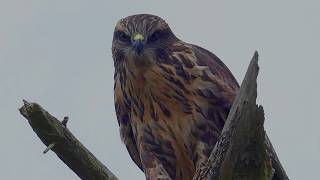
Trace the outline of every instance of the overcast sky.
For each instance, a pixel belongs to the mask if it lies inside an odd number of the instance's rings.
[[[144,0],[110,1],[60,0],[0,0],[0,8],[0,140],[1,144],[0,153],[0,179],[20,179],[45,180],[62,179],[75,180],[79,178],[51,152],[43,155],[44,146],[18,111],[23,99],[39,103],[53,115],[61,119],[66,115],[70,116],[69,128],[92,152],[122,180],[144,179],[144,176],[130,159],[125,147],[120,141],[113,103],[113,64],[110,50],[114,26],[118,19],[130,15],[140,13],[152,13],[164,18],[178,37],[185,41],[199,45],[213,52],[225,62],[240,83],[255,49],[260,51],[260,70],[258,86],[258,102],[264,106],[266,117],[265,128],[290,179],[317,179],[319,175],[320,152],[319,109],[320,75],[319,71],[320,31],[320,5],[316,0],[296,1],[283,0],[255,1],[244,0],[240,1],[179,1],[173,2],[169,0],[156,1]]]

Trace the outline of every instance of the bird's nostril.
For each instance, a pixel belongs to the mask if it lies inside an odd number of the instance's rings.
[[[136,41],[143,41],[144,40],[144,36],[142,35],[143,34],[137,33],[133,36],[133,40]]]

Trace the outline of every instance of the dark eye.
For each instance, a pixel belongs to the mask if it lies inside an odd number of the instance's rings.
[[[131,40],[130,36],[129,36],[125,33],[121,31],[118,31],[116,34],[117,38],[122,42],[126,43],[131,42]]]
[[[154,32],[150,37],[149,35],[148,41],[150,42],[154,42],[160,39],[162,34],[161,31],[158,31]]]

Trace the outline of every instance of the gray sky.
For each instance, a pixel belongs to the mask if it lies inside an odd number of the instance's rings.
[[[296,1],[283,0],[257,1],[181,1],[172,2],[168,0],[156,1],[144,0],[110,1],[58,0],[0,0],[0,112],[1,116],[0,137],[1,146],[0,151],[0,179],[31,179],[35,180],[46,179],[79,179],[56,156],[52,151],[43,156],[42,152],[45,148],[25,120],[18,112],[24,98],[30,101],[39,103],[55,116],[61,119],[66,115],[70,116],[69,128],[91,151],[121,179],[144,179],[143,175],[133,163],[120,139],[113,104],[113,65],[110,49],[114,26],[117,20],[123,17],[138,13],[151,13],[164,17],[178,37],[185,41],[199,45],[213,52],[226,63],[240,83],[255,49],[259,50],[261,70],[259,76],[258,102],[264,106],[266,115],[266,130],[287,172],[291,179],[317,179],[320,160],[320,123],[316,115],[318,108],[320,86],[319,81],[320,13],[320,6],[316,0]]]

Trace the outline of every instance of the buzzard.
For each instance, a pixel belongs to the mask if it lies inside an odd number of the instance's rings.
[[[208,158],[220,134],[239,86],[236,80],[230,71],[219,58],[212,53],[198,46],[187,43],[177,38],[163,19],[157,16],[148,14],[138,14],[121,19],[116,25],[113,37],[112,50],[115,71],[114,76],[114,97],[116,114],[120,128],[120,135],[133,161],[145,173],[146,179],[165,179],[188,180],[192,179],[196,169],[202,166]]]

